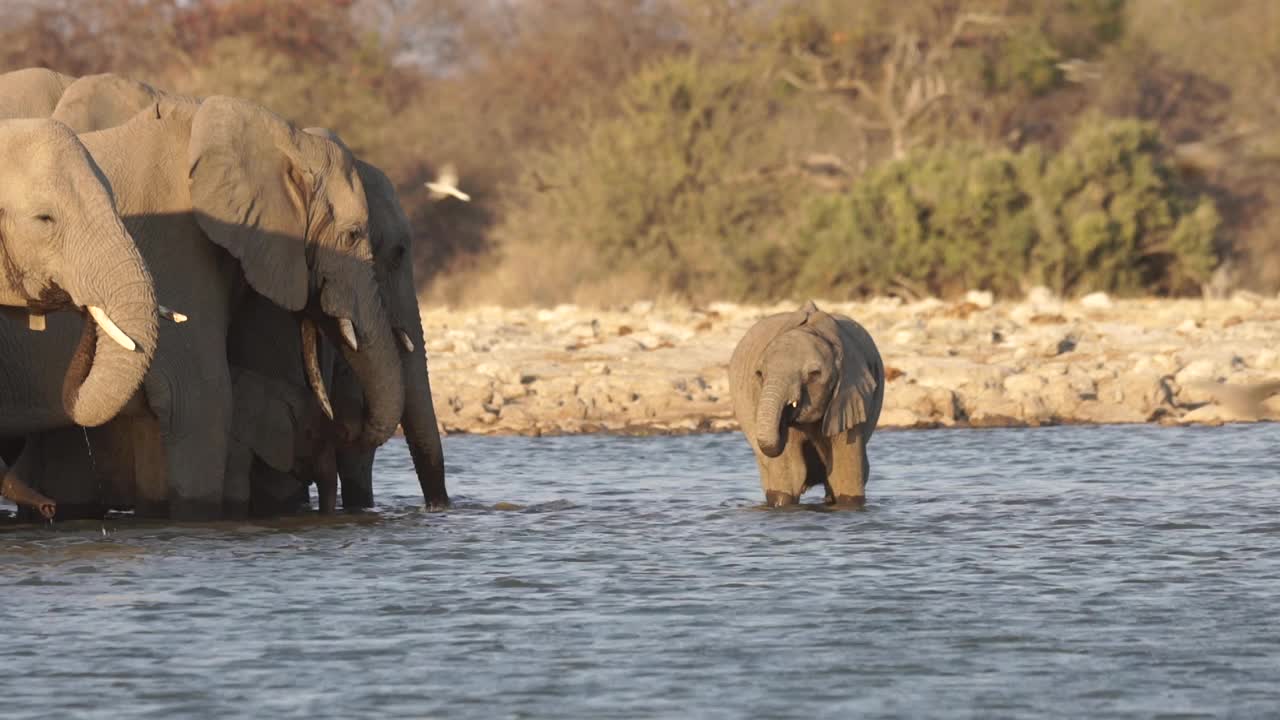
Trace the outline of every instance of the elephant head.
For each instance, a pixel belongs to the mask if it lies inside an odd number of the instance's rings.
[[[0,119],[35,118],[45,118],[51,115],[64,92],[73,82],[73,78],[45,68],[33,67],[0,74]]]
[[[81,77],[68,85],[58,101],[52,116],[69,126],[78,134],[122,125],[143,108],[158,104],[163,108],[172,104],[197,103],[194,98],[169,94],[144,83],[109,73]]]
[[[830,436],[852,429],[878,412],[878,401],[873,397],[880,386],[876,376],[879,359],[873,347],[867,348],[861,338],[840,325],[834,317],[821,311],[810,301],[796,313],[792,313],[782,330],[768,341],[754,370],[759,392],[754,428],[756,445],[766,457],[776,457],[784,451],[787,435],[785,427],[811,425],[821,428],[821,435]]]
[[[374,447],[388,440],[402,416],[404,397],[400,358],[374,271],[366,196],[351,153],[339,140],[304,132],[258,105],[218,95],[201,102],[192,122],[188,158],[191,198],[197,222],[209,238],[238,260],[250,287],[282,308],[299,313],[321,327],[352,368],[367,393],[360,433],[347,439]]]
[[[154,285],[144,261],[117,212],[110,186],[92,157],[68,127],[51,119],[0,121],[0,305],[24,308],[31,314],[33,330],[43,328],[43,313],[68,309],[83,311],[90,317],[63,386],[63,406],[73,422],[86,426],[101,425],[116,415],[135,392],[150,365],[157,343],[157,307]]]
[[[371,235],[379,284],[387,301],[394,333],[400,345],[405,396],[402,426],[426,504],[430,507],[444,507],[449,505],[442,448],[429,379],[426,354],[411,255],[412,230],[390,179],[376,167],[357,159],[357,166],[369,204]],[[339,453],[338,463],[343,476],[344,506],[372,505],[371,475],[372,459],[370,451],[344,450]],[[339,367],[333,376],[338,408],[357,408],[361,407],[360,388],[355,387],[350,373]]]

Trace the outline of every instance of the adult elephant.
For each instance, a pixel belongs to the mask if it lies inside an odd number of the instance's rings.
[[[83,133],[108,129],[122,125],[143,109],[150,106],[158,106],[158,112],[166,113],[174,106],[198,104],[200,99],[170,93],[143,82],[111,73],[82,76],[69,84],[49,112],[78,133]]]
[[[69,128],[53,120],[0,120],[0,305],[13,309],[0,316],[0,436],[11,436],[72,424],[97,427],[115,416],[134,394],[148,369],[157,345],[157,306],[152,276],[118,213],[114,199],[99,167]],[[41,507],[46,516],[53,511],[47,500],[32,492],[16,468],[0,477],[0,494]],[[48,324],[62,326],[71,340],[61,352],[40,357],[39,348],[49,344]],[[78,311],[88,317],[82,322],[76,312],[45,314],[62,310]],[[45,382],[29,382],[35,375],[45,378]]]
[[[249,492],[251,474],[255,508],[267,513],[285,509],[308,483],[319,487],[322,509],[334,507],[335,466],[342,468],[343,507],[360,508],[373,505],[372,468],[375,446],[359,440],[361,418],[385,391],[341,357],[333,358],[332,348],[302,339],[317,337],[313,329],[299,326],[299,318],[281,309],[271,298],[248,291],[234,313],[228,350],[234,370],[234,419],[226,482],[237,497]],[[410,253],[411,230],[392,183],[379,169],[358,159],[355,164],[369,205],[369,226],[377,278],[402,355],[403,415],[400,419],[427,504],[435,508],[448,505],[441,444],[432,401]],[[66,90],[55,115],[79,132],[115,127],[149,105],[162,113],[198,102],[116,74],[82,76]],[[328,385],[337,401],[339,426],[330,423],[333,411],[324,395]],[[307,131],[342,147],[342,141],[328,130],[316,128]],[[304,348],[315,351],[309,370],[301,359]],[[316,395],[304,392],[309,383]]]
[[[880,415],[885,383],[883,363],[872,338],[863,327],[848,317],[821,312],[811,300],[797,311],[768,316],[749,329],[735,349],[729,364],[730,388],[735,416],[755,453],[767,502],[771,506],[793,505],[809,487],[824,485],[828,503],[857,505],[863,501],[870,470],[866,449]]]
[[[393,432],[404,407],[398,355],[372,267],[367,204],[350,152],[330,140],[305,133],[258,105],[216,95],[203,101],[149,107],[121,126],[80,136],[116,190],[121,213],[153,271],[160,294],[200,321],[163,329],[156,358],[144,381],[145,397],[109,426],[89,455],[83,438],[67,431],[43,436],[38,443],[43,462],[65,471],[45,473],[43,489],[57,499],[71,495],[92,509],[97,488],[80,478],[108,469],[113,497],[97,497],[97,504],[133,504],[142,515],[166,514],[177,520],[244,515],[249,499],[244,488],[223,485],[232,417],[232,382],[226,354],[227,331],[237,305],[250,290],[289,312],[303,314],[332,339],[370,392],[356,440],[372,446],[384,442]],[[66,472],[68,462],[78,462],[82,475]]]
[[[342,437],[352,435],[367,401],[366,385],[343,358],[334,358],[331,372],[308,372],[299,360],[303,355],[302,339],[315,334],[293,331],[297,321],[260,300],[251,300],[256,307],[238,315],[228,347],[232,364],[237,368],[235,450],[228,471],[231,476],[251,476],[255,507],[267,513],[293,508],[312,482],[318,487],[321,511],[331,511],[336,505],[336,473],[341,475],[342,499],[345,510],[373,506],[372,469],[376,448],[342,442]],[[427,507],[442,508],[448,505],[442,447],[432,397],[410,253],[412,230],[390,179],[375,166],[357,159],[356,166],[367,197],[375,269],[400,349],[405,408],[400,421]],[[331,390],[339,430],[336,434],[327,432],[326,411],[317,405],[314,395],[304,392],[307,384],[326,383]],[[308,131],[330,137],[326,130],[313,129]]]
[[[46,118],[51,115],[64,92],[76,79],[45,68],[33,67],[0,74],[0,119],[37,118]]]

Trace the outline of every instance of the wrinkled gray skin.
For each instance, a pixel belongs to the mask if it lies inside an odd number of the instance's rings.
[[[158,291],[167,303],[192,317],[186,324],[164,327],[155,361],[144,382],[145,396],[102,432],[90,434],[92,456],[85,452],[83,436],[64,432],[28,440],[45,468],[42,489],[65,506],[64,495],[92,514],[104,506],[133,505],[142,515],[165,515],[177,520],[244,516],[249,502],[247,488],[224,484],[232,416],[232,381],[226,354],[227,333],[235,309],[250,290],[287,311],[305,315],[338,342],[344,356],[371,390],[358,441],[378,445],[393,433],[404,406],[398,354],[372,267],[365,196],[349,152],[331,141],[303,133],[260,106],[227,97],[212,97],[201,102],[151,106],[121,126],[80,136],[117,190],[121,213],[159,281]],[[359,349],[340,341],[339,318],[352,322]]]
[[[756,456],[767,503],[771,506],[794,505],[809,487],[823,485],[828,503],[857,506],[863,503],[870,470],[866,449],[880,415],[885,384],[883,363],[872,339],[863,327],[847,317],[822,312],[810,301],[797,311],[766,317],[749,329],[733,352],[729,365],[730,388],[735,415]]]
[[[46,118],[51,115],[64,92],[75,79],[44,68],[33,67],[0,74],[0,119],[37,118]]]
[[[118,414],[142,382],[157,344],[157,308],[154,284],[146,264],[119,215],[108,182],[81,142],[63,124],[47,120],[0,120],[0,304],[28,312],[7,313],[0,326],[0,436],[75,424],[99,426]],[[29,330],[28,311],[37,315],[60,310],[84,311],[89,306],[98,306],[138,347],[129,351],[100,331],[93,320],[81,321],[79,314],[62,313],[44,318],[50,329],[42,333]],[[72,339],[59,354],[39,354],[59,327]]]
[[[76,423],[97,427],[116,415],[136,391],[153,357],[157,342],[157,309],[154,285],[146,264],[118,215],[112,194],[98,166],[70,129],[53,120],[0,120],[0,305],[17,309],[0,315],[0,435],[17,435]],[[51,518],[55,503],[31,489],[21,467],[7,468],[0,463],[0,494]],[[77,312],[53,312],[62,310],[83,311],[90,305],[100,309],[136,346],[128,350],[101,330],[94,320],[81,318]],[[71,341],[50,354],[51,328],[62,328]]]
[[[228,348],[232,363],[240,372],[235,389],[238,447],[234,447],[229,473],[251,473],[255,511],[267,513],[289,510],[305,502],[307,485],[317,484],[321,511],[332,511],[336,505],[336,472],[341,471],[343,507],[348,510],[373,506],[372,465],[376,448],[340,442],[356,428],[366,403],[361,380],[346,361],[337,357],[325,374],[340,430],[337,437],[325,434],[326,419],[313,399],[304,390],[307,380],[299,360],[301,352],[295,320],[258,302],[254,311],[239,313]],[[410,254],[411,229],[391,181],[378,169],[357,159],[357,166],[369,205],[371,235],[378,278],[400,346],[405,397],[401,422],[427,506],[440,509],[448,505],[442,449],[432,399]],[[326,136],[327,131],[317,129],[308,131]]]

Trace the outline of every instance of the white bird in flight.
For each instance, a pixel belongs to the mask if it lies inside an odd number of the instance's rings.
[[[465,202],[470,201],[470,196],[457,188],[458,177],[455,167],[451,164],[445,164],[440,169],[435,180],[424,183],[425,187],[429,190],[433,200],[439,200],[451,196]]]

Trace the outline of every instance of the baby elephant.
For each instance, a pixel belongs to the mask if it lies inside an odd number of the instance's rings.
[[[798,311],[768,316],[749,329],[732,354],[729,370],[734,412],[756,456],[767,503],[771,506],[793,505],[809,487],[824,485],[827,503],[858,505],[863,502],[869,470],[866,447],[878,420],[883,400],[885,378],[882,360],[872,338],[862,326],[847,317],[821,312],[811,300]]]

